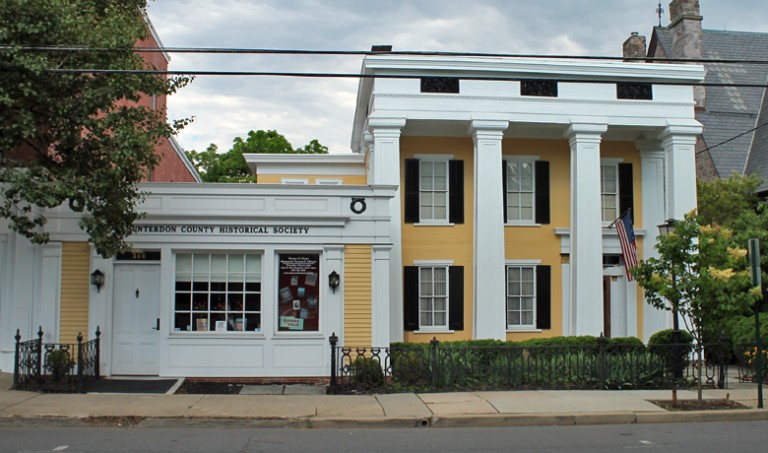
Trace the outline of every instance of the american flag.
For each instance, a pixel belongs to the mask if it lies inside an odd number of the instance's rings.
[[[615,222],[624,261],[624,265],[628,281],[634,281],[629,270],[638,266],[637,245],[632,223],[631,213],[628,209],[624,215]]]

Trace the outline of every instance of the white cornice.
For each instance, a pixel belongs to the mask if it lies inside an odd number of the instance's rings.
[[[704,77],[704,68],[700,65],[667,64],[651,63],[631,63],[606,61],[510,58],[430,57],[418,56],[368,56],[363,60],[363,73],[390,74],[400,72],[410,74],[417,72],[426,75],[433,73],[449,74],[453,76],[484,77],[482,76],[528,78],[535,77],[558,78],[572,80],[607,79],[641,79],[651,81],[701,81]]]

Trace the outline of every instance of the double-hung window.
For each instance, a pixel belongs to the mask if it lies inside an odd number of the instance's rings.
[[[524,327],[535,328],[535,323],[536,291],[535,266],[508,266],[506,275],[507,283],[507,324],[508,328],[513,328]]]
[[[507,222],[533,222],[535,209],[534,194],[534,183],[535,179],[534,172],[534,162],[527,160],[513,160],[511,159],[506,161],[507,170],[506,173],[506,194]]]
[[[448,266],[424,266],[419,268],[419,324],[420,328],[448,328]]]
[[[408,331],[423,331],[427,332],[436,331],[463,330],[464,306],[464,266],[454,266],[452,260],[444,261],[437,261],[414,261],[415,266],[405,266],[404,271],[404,329]]]
[[[633,209],[633,166],[629,163],[624,163],[619,159],[614,159],[606,158],[601,161],[600,183],[601,197],[601,217],[604,224],[611,223],[628,210]]]
[[[448,222],[448,214],[449,210],[448,201],[448,160],[442,160],[434,161],[432,160],[420,160],[419,165],[419,172],[420,176],[419,187],[419,198],[420,222]]]
[[[619,198],[618,187],[618,169],[617,164],[603,164],[601,167],[601,209],[603,222],[612,222],[618,217],[617,213],[619,208],[618,202]]]
[[[504,213],[505,223],[512,225],[522,225],[545,224],[550,223],[549,179],[549,162],[540,160],[534,156],[508,156],[503,159],[502,174],[502,179],[504,203]]]
[[[410,223],[428,225],[441,225],[460,224],[464,223],[464,170],[463,161],[453,159],[451,155],[417,155],[415,159],[406,159],[404,163],[404,223]]]
[[[506,264],[506,321],[507,331],[522,330],[551,329],[551,266],[541,265],[536,261],[513,261]]]

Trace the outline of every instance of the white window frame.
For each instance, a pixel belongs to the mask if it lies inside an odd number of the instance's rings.
[[[316,179],[315,181],[316,185],[342,185],[342,180],[340,179]]]
[[[263,279],[264,254],[260,252],[240,251],[183,251],[174,252],[174,280],[173,325],[174,333],[181,334],[231,334],[236,335],[262,333],[264,320]],[[230,257],[241,257],[243,261],[243,271],[229,272],[231,262]],[[225,267],[223,273],[213,269],[213,257],[223,255]],[[258,270],[249,273],[245,256],[258,257]],[[190,257],[190,269],[184,272],[179,266],[179,258],[186,255]],[[189,309],[179,309],[178,296],[190,295]],[[190,331],[176,324],[178,316],[189,316]],[[195,258],[207,256],[206,270],[195,266]],[[178,283],[187,282],[178,278],[189,276],[190,289],[179,289]],[[205,331],[197,330],[197,318],[205,318],[207,327]],[[216,331],[216,320],[226,321],[226,331]],[[238,309],[230,299],[230,295],[242,295]],[[258,298],[258,309],[253,309],[253,301],[249,302],[248,297]],[[208,290],[196,289],[195,282],[206,284]],[[231,289],[229,285],[242,283],[242,289],[238,290]],[[242,330],[236,330],[238,318],[243,320]],[[248,289],[248,283],[258,283],[257,289]],[[224,284],[214,290],[211,283]],[[224,282],[214,279],[216,275],[224,277]],[[203,292],[207,294],[205,302],[201,301]],[[236,275],[242,278],[234,280],[230,277]],[[214,295],[221,300],[213,301]]]
[[[613,222],[621,214],[619,211],[620,207],[619,194],[619,163],[623,163],[623,159],[609,158],[601,159],[600,165],[600,195],[601,219],[604,226]],[[609,167],[614,168],[615,177],[614,181],[615,185],[615,192],[605,192],[604,187],[603,180],[604,168]],[[613,206],[615,214],[612,218],[606,218],[606,210],[604,201],[606,196],[615,196],[615,206]]]
[[[453,264],[453,260],[439,260],[437,261],[414,261],[414,265],[418,267],[418,294],[419,314],[418,319],[419,325],[417,333],[432,332],[449,332],[450,283],[450,268]],[[426,269],[444,269],[445,275],[445,295],[435,295],[433,290],[431,295],[422,295],[422,270]],[[439,297],[444,297],[445,303],[445,321],[444,325],[434,325],[434,316],[437,311],[434,308],[434,299]],[[431,310],[433,322],[431,326],[426,326],[422,324],[422,314],[425,310],[422,309],[422,298],[431,297],[432,299]],[[434,291],[434,277],[431,283]]]
[[[541,331],[536,328],[537,322],[537,306],[538,302],[537,285],[537,267],[541,264],[540,260],[507,260],[505,268],[505,322],[507,327],[507,331]],[[521,293],[512,295],[510,291],[511,284],[510,279],[510,270],[515,269],[523,269],[528,268],[532,270],[532,294],[523,294],[521,285]],[[512,311],[518,311],[522,320],[522,299],[528,297],[533,297],[531,324],[509,324],[509,313]],[[509,309],[513,298],[518,298],[520,303],[520,308],[513,310]]]
[[[535,165],[536,161],[540,160],[539,156],[504,156],[504,162],[507,167],[506,178],[507,176],[506,187],[506,194],[507,204],[506,209],[507,215],[505,219],[505,224],[510,225],[536,225],[536,182]],[[510,173],[511,169],[509,164],[523,164],[527,163],[531,165],[531,215],[530,219],[510,219],[510,208],[509,204],[511,199],[511,194],[528,193],[520,190],[512,190],[509,183]]]
[[[450,225],[450,190],[451,186],[449,161],[453,159],[453,155],[445,155],[429,154],[427,155],[416,155],[415,157],[419,162],[419,184],[418,188],[419,192],[419,220],[418,224],[425,225]],[[434,184],[432,189],[426,190],[422,188],[423,166],[426,162],[433,165],[438,164],[442,164],[445,169],[446,186],[444,190],[434,190]],[[444,218],[435,218],[426,219],[422,214],[422,197],[425,192],[429,192],[433,194],[437,193],[444,192],[445,196],[445,214]],[[433,201],[431,205],[433,216],[434,217],[434,213],[435,205],[433,196]]]

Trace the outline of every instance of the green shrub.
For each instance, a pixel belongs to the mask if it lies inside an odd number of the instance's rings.
[[[675,363],[679,363],[685,366],[688,361],[688,356],[692,349],[693,338],[689,332],[682,330],[680,332],[680,346],[674,348],[674,333],[673,329],[666,329],[653,334],[648,341],[648,350],[653,355],[662,358],[669,370],[674,368]]]
[[[69,374],[74,364],[73,360],[72,360],[68,351],[63,349],[55,349],[45,353],[45,367],[49,372],[55,382],[60,382],[65,376]]]
[[[369,388],[376,388],[381,387],[384,383],[384,376],[379,360],[360,356],[349,365],[350,369],[350,374],[353,376],[358,387]]]

